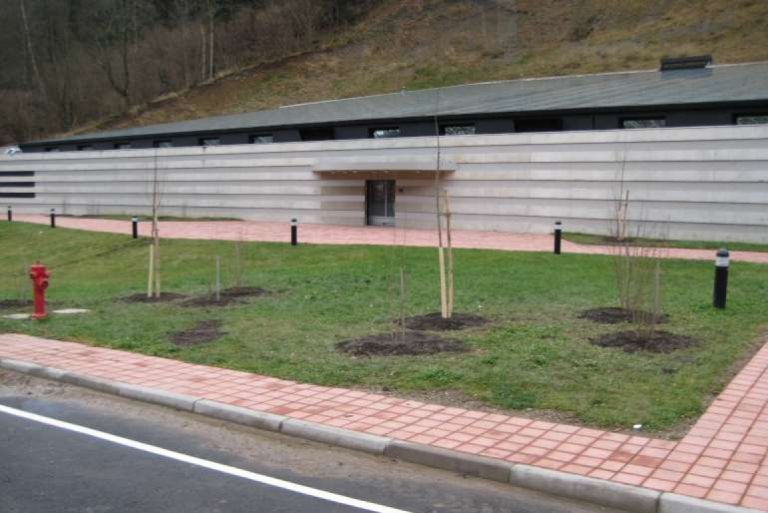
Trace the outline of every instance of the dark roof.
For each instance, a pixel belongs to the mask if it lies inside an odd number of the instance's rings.
[[[171,134],[269,128],[331,123],[431,117],[435,115],[439,97],[439,116],[537,112],[545,111],[717,103],[768,100],[768,62],[712,66],[704,69],[685,69],[660,72],[655,70],[512,80],[465,85],[285,106],[277,109],[85,134],[57,140],[59,142],[161,136]]]

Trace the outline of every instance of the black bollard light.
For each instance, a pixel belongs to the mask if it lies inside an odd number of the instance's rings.
[[[13,220],[13,215],[12,208],[13,207],[9,206],[7,208],[7,218],[8,222],[12,222]]]
[[[138,217],[134,216],[133,216],[131,222],[132,220],[132,238],[137,240],[138,236]]]
[[[713,296],[713,307],[720,309],[725,309],[726,305],[729,265],[729,253],[727,249],[724,248],[719,250],[716,255],[715,268],[715,278]]]
[[[52,228],[56,228],[56,217],[55,210],[56,209],[52,208],[50,210],[50,227]]]
[[[562,229],[562,225],[561,221],[556,221],[554,228],[554,254],[560,255],[561,253]]]
[[[291,219],[291,245],[293,246],[297,246],[298,244],[298,222],[296,218]]]

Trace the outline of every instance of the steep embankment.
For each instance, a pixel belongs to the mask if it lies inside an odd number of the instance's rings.
[[[713,53],[717,64],[768,60],[768,2],[761,0],[390,0],[370,13],[367,18],[346,32],[333,35],[324,49],[236,73],[172,99],[154,103],[138,113],[102,124],[99,128],[134,126],[263,109],[294,103],[346,97],[471,82],[527,77],[655,68],[661,55]]]

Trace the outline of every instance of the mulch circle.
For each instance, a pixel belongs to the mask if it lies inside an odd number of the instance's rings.
[[[469,350],[462,341],[449,340],[433,335],[416,331],[407,331],[403,333],[390,333],[368,336],[357,339],[339,342],[335,345],[339,351],[356,356],[380,356],[432,354],[442,352],[465,352]]]
[[[646,335],[634,330],[606,334],[591,340],[592,344],[602,347],[613,348],[622,348],[625,352],[632,353],[642,351],[657,353],[670,353],[674,351],[698,345],[699,341],[691,337],[671,333],[664,331],[654,331],[651,336]]]
[[[578,317],[583,319],[587,319],[597,323],[606,324],[616,324],[624,322],[633,322],[633,311],[624,309],[620,307],[600,307],[586,310],[580,313]],[[670,320],[666,314],[661,314],[656,316],[655,323],[666,323]],[[639,318],[650,318],[651,314],[647,312],[637,312]]]
[[[221,328],[223,324],[221,320],[204,320],[198,322],[193,328],[172,333],[169,337],[172,342],[177,346],[188,347],[195,346],[215,341],[226,334]]]
[[[30,300],[21,300],[9,299],[7,300],[0,300],[0,309],[7,309],[22,308],[32,306],[33,302]]]
[[[259,297],[269,294],[268,291],[259,287],[234,287],[221,290],[219,299],[217,300],[214,294],[191,298],[181,303],[182,306],[193,307],[224,307],[233,304],[241,304],[243,299],[250,297]]]
[[[268,294],[268,291],[262,288],[258,287],[230,287],[232,288],[225,289],[221,291],[221,296],[234,297],[255,297],[262,296]]]
[[[132,303],[159,303],[177,301],[186,298],[187,296],[181,294],[171,293],[161,293],[160,297],[149,297],[144,293],[138,293],[121,299],[122,301]]]
[[[482,326],[489,323],[489,320],[481,316],[473,314],[455,313],[448,319],[444,319],[440,313],[436,312],[423,315],[409,317],[405,319],[405,324],[407,328],[415,330],[432,330],[436,331],[457,330],[466,328]],[[399,319],[396,323],[400,324]]]

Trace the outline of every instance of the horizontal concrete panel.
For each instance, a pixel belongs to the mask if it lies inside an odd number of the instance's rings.
[[[320,194],[324,196],[334,195],[363,196],[365,195],[365,188],[363,184],[355,185],[340,185],[335,184],[331,185],[323,185],[320,189]]]
[[[261,182],[266,181],[284,182],[305,181],[316,181],[318,177],[310,171],[302,170],[274,170],[274,168],[266,168],[262,170],[230,170],[226,169],[214,171],[207,169],[163,170],[157,172],[157,180],[164,181],[202,182],[237,181]],[[150,170],[131,170],[97,171],[85,173],[74,173],[58,170],[50,170],[46,171],[38,171],[34,178],[42,182],[91,182],[154,181],[155,177],[154,172]]]
[[[564,218],[577,218],[607,220],[615,218],[616,202],[578,199],[550,199],[546,201],[527,199],[514,200],[483,198],[453,198],[450,203],[452,215],[540,216]],[[703,203],[669,204],[654,202],[638,201],[630,205],[628,217],[632,220],[643,220],[668,223],[673,215],[675,222],[700,223],[743,224],[768,227],[768,209],[763,205],[739,205],[731,204],[728,209],[713,209],[712,205]],[[434,202],[425,197],[418,201],[398,201],[395,208],[401,212],[423,213],[434,212]]]
[[[753,148],[737,150],[733,149],[710,150],[704,149],[692,150],[688,149],[647,151],[618,149],[611,151],[597,151],[557,152],[543,151],[537,152],[509,151],[494,153],[489,152],[475,155],[468,154],[452,156],[460,167],[465,164],[486,163],[523,163],[530,162],[539,163],[562,162],[594,162],[598,163],[613,162],[667,162],[686,161],[690,162],[705,161],[763,161],[768,160],[768,150],[763,148]]]
[[[364,201],[351,201],[347,202],[341,201],[321,201],[320,205],[320,209],[324,211],[329,211],[333,210],[338,211],[349,211],[364,212],[366,206]]]
[[[506,198],[511,200],[524,198],[549,199],[578,199],[616,201],[629,191],[631,200],[683,202],[734,203],[761,203],[768,204],[768,182],[762,183],[739,184],[699,183],[694,184],[654,182],[580,182],[554,181],[550,182],[524,181],[515,182],[503,181],[465,181],[461,182],[445,181],[439,186],[452,198]],[[399,196],[405,198],[412,196],[429,196],[434,194],[434,187],[429,185],[403,187],[404,193]]]
[[[246,195],[250,194],[296,196],[320,195],[320,183],[302,185],[272,185],[268,183],[247,183],[185,184],[177,182],[159,184],[159,190],[162,195],[173,194],[218,195]],[[37,187],[40,192],[63,194],[152,194],[153,183],[123,183],[111,184],[107,183],[91,184],[57,184],[41,183]]]

